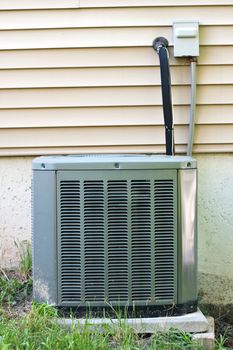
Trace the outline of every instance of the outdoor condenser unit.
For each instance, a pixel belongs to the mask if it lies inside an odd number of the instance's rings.
[[[125,310],[130,314],[145,316],[156,316],[166,314],[180,314],[195,311],[197,298],[196,275],[197,266],[196,251],[196,162],[192,157],[168,155],[79,155],[75,156],[61,156],[39,157],[33,161],[33,263],[34,299],[64,308],[76,310],[80,315],[89,311],[104,314],[120,309]]]

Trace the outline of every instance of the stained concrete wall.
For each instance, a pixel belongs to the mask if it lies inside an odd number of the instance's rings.
[[[14,241],[20,241],[20,242],[31,239],[31,162],[32,158],[28,157],[13,157],[9,158],[0,158],[0,267],[13,267],[17,265],[18,259],[18,251]]]
[[[233,154],[204,154],[197,156],[199,171],[199,198],[198,202],[199,238],[199,247],[198,251],[199,261],[199,288],[202,299],[205,302],[233,303],[233,265],[232,261],[233,249]],[[14,157],[10,158],[0,158],[0,267],[13,267],[17,265],[18,261],[18,254],[14,241],[22,241],[31,240],[31,157]]]
[[[217,155],[197,155],[199,171],[199,202],[198,206],[199,222],[199,247],[198,251],[199,263],[199,287],[203,302],[210,303],[217,301],[223,303],[233,303],[233,208],[233,154],[219,154]]]

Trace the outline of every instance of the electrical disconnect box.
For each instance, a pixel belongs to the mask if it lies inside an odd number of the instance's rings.
[[[175,57],[179,57],[190,56],[195,57],[199,56],[199,22],[197,21],[175,21],[173,23],[174,45],[174,55]]]

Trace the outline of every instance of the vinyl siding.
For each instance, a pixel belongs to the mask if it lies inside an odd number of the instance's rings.
[[[156,36],[166,36],[170,43],[170,56],[174,113],[176,150],[181,153],[185,152],[187,143],[190,95],[190,69],[188,59],[175,59],[173,55],[172,22],[176,19],[198,19],[200,23],[200,56],[198,60],[197,79],[197,109],[194,145],[194,152],[233,152],[233,1],[201,0],[190,1],[172,0],[157,1],[153,0],[59,0],[39,0],[0,1],[0,156],[90,152],[164,152],[164,132],[158,57],[150,45]]]

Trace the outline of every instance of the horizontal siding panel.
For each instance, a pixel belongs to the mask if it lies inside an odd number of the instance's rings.
[[[0,3],[0,10],[30,9],[34,9],[73,8],[83,7],[84,8],[92,7],[96,8],[101,7],[118,7],[153,6],[178,6],[213,5],[231,5],[233,1],[229,0],[167,0],[165,1],[151,0],[97,0],[37,0],[1,0]]]
[[[149,126],[129,126],[121,127],[93,127],[71,128],[66,128],[62,129],[58,128],[49,129],[45,128],[35,129],[0,129],[0,148],[19,147],[56,147],[59,139],[59,145],[62,146],[102,146],[108,145],[112,146],[121,145],[137,145],[142,144],[146,145],[155,144],[164,144],[164,126],[159,126],[155,127]],[[178,143],[187,143],[187,126],[180,126],[176,128],[175,136]]]
[[[159,61],[158,56],[152,47],[110,48],[97,48],[50,49],[39,50],[35,49],[31,50],[13,50],[1,51],[0,58],[0,69],[19,68],[49,68],[82,67],[109,67],[148,66],[159,66]],[[170,64],[174,65],[189,64],[188,59],[180,58],[177,61],[171,53],[170,60]],[[231,53],[228,49],[232,47],[225,47],[224,50],[225,54],[223,56],[226,60]],[[216,53],[220,50],[216,47]]]
[[[19,49],[57,48],[86,47],[86,48],[93,47],[102,47],[135,46],[152,46],[152,42],[155,37],[165,35],[171,42],[172,36],[171,28],[166,28],[159,27],[157,28],[107,28],[85,29],[67,29],[33,30],[27,30],[19,31],[21,30],[0,31],[0,50]]]
[[[124,107],[72,108],[29,109],[18,109],[0,110],[0,122],[1,128],[15,128],[38,127],[55,127],[88,126],[98,126],[137,125],[163,125],[163,112],[161,106],[147,107]],[[186,124],[188,121],[189,106],[174,106],[174,119],[176,124]]]
[[[217,66],[219,65],[213,65],[211,66],[201,66],[197,67],[197,84],[213,84],[217,85],[232,84],[233,70],[233,65]],[[183,74],[185,74],[185,72],[184,68],[182,68]]]
[[[204,46],[200,47],[200,55],[198,58],[198,64],[201,65],[217,65],[219,66],[227,64],[230,65],[232,64],[233,50],[233,44],[232,42],[232,46],[222,46],[221,44],[221,47],[217,46]]]
[[[226,105],[222,104],[210,105],[197,105],[196,114],[196,123],[199,124],[216,124],[214,125],[221,124],[232,124],[233,120],[232,115],[233,117],[233,104]]]
[[[71,154],[110,153],[110,154],[115,153],[136,153],[151,154],[149,153],[164,154],[165,152],[165,145],[136,145],[132,146],[126,145],[128,146],[110,146],[76,147],[38,147],[30,148],[32,147],[14,148],[1,148],[1,156],[33,156],[33,157],[41,155]],[[226,153],[233,152],[233,143],[229,144],[210,144],[194,145],[194,157],[196,153]],[[176,143],[176,154],[186,154],[187,150],[187,145],[180,145]]]
[[[1,90],[0,97],[0,108],[12,108],[53,107],[98,106],[104,106],[153,105],[161,105],[161,90],[159,86],[157,87],[128,87],[96,88],[77,88],[31,89],[11,89]],[[176,104],[188,104],[189,100],[189,87],[181,86],[173,88],[174,102]]]
[[[196,130],[195,134],[194,143],[199,144],[211,144],[226,143],[230,144],[231,142],[233,145],[233,124],[229,125],[208,125],[196,126]]]
[[[0,97],[0,108],[23,108],[46,107],[57,107],[112,106],[124,106],[161,105],[161,90],[158,85],[157,87],[127,87],[95,88],[74,88],[28,89],[11,89],[1,90]],[[223,87],[219,86],[199,86],[197,93],[197,104],[232,104],[233,86],[227,85]],[[189,104],[190,98],[190,89],[186,86],[173,86],[173,103],[176,105],[185,105]]]
[[[219,85],[217,86],[212,85],[214,86],[208,85],[210,86],[199,86],[197,90],[197,104],[208,104],[212,105],[219,104],[228,104],[232,105],[233,87],[233,85],[227,85],[223,86]]]
[[[0,31],[0,50],[23,49],[56,48],[87,47],[117,47],[150,46],[155,37],[164,36],[168,39],[172,46],[173,41],[172,36],[173,36],[171,27],[154,27],[128,28],[112,28],[80,29],[67,29],[21,30],[12,30]],[[233,41],[233,26],[203,26],[200,31],[200,45],[232,45]]]
[[[116,153],[155,153],[160,154],[165,153],[165,145],[136,145],[132,146],[128,145],[126,146],[107,146],[75,147],[32,147],[2,148],[0,151],[2,156],[16,156],[14,155],[22,156],[26,156],[24,155],[31,156],[46,155],[67,154],[81,154],[88,153],[86,154],[101,153],[107,153],[111,154]],[[176,145],[177,152],[182,153],[186,152],[186,145]]]
[[[0,30],[13,29],[35,29],[58,28],[82,28],[115,27],[165,26],[171,25],[176,18],[189,18],[189,20],[194,20],[198,19],[202,25],[232,25],[232,20],[233,6],[213,6],[211,9],[211,17],[209,14],[209,7],[193,7],[190,13],[190,7],[173,7],[172,12],[169,7],[132,8],[96,9],[43,10],[21,11],[19,16],[19,11],[4,11],[0,12]]]
[[[18,50],[1,51],[0,58],[0,69],[27,68],[44,68],[95,67],[107,67],[150,66],[158,66],[159,62],[158,57],[152,47],[134,47],[126,48],[101,48],[71,49]],[[228,65],[232,64],[233,50],[233,46],[221,46],[220,50],[218,46],[202,46],[200,49],[200,55],[198,59],[198,65]],[[182,58],[174,59],[173,50],[170,46],[170,60],[169,58],[170,65],[188,65],[189,63],[188,59]]]
[[[83,87],[106,86],[127,86],[150,85],[159,85],[161,84],[159,67],[150,67],[136,68],[128,67],[122,68],[79,68],[73,69],[71,68],[61,69],[13,70],[0,70],[0,88],[20,88],[55,87]],[[174,84],[189,84],[190,82],[188,67],[173,67],[172,72],[172,80]]]
[[[104,68],[78,68],[74,69],[70,68],[62,69],[49,69],[5,70],[0,70],[0,89],[9,88],[23,88],[56,87],[84,87],[107,86],[138,86],[142,85],[146,86],[161,85],[160,71],[160,67],[142,67],[132,68],[134,67],[108,68]],[[233,66],[200,66],[197,71],[197,84],[231,84],[233,73]],[[186,85],[191,83],[190,70],[189,66],[176,66],[171,68],[171,80],[173,85]]]
[[[223,143],[221,144],[211,144],[195,145],[193,149],[194,149],[194,153],[232,153],[233,151],[233,143],[227,144],[228,143]]]
[[[117,127],[98,127],[66,128],[62,129],[58,128],[46,129],[48,128],[14,129],[2,129],[0,132],[0,148],[35,147],[56,147],[59,139],[59,146],[67,147],[76,146],[106,146],[129,145],[164,145],[164,126],[119,126]],[[225,143],[229,144],[233,143],[233,125],[208,125],[204,126],[197,125],[195,133],[194,144],[221,144]],[[175,130],[175,142],[178,144],[187,144],[188,128],[185,126],[177,126]]]
[[[119,107],[67,108],[33,109],[4,109],[0,110],[0,122],[1,128],[7,128],[56,127],[99,126],[136,125],[164,125],[162,106],[148,106],[138,107]],[[233,106],[231,105],[202,106],[198,105],[196,112],[196,124],[232,124]],[[189,106],[175,106],[173,109],[175,125],[180,124],[188,124],[189,120]]]
[[[178,6],[193,6],[191,7],[198,5],[225,5],[229,4],[230,5],[232,4],[232,0],[176,0],[122,0],[97,0],[99,1],[93,0],[80,0],[80,7],[91,7],[95,8],[100,7],[120,7],[143,6]]]
[[[80,7],[80,0],[19,0],[0,0],[0,10],[14,10],[16,9],[20,10],[25,9],[38,9],[69,8],[76,8]]]

